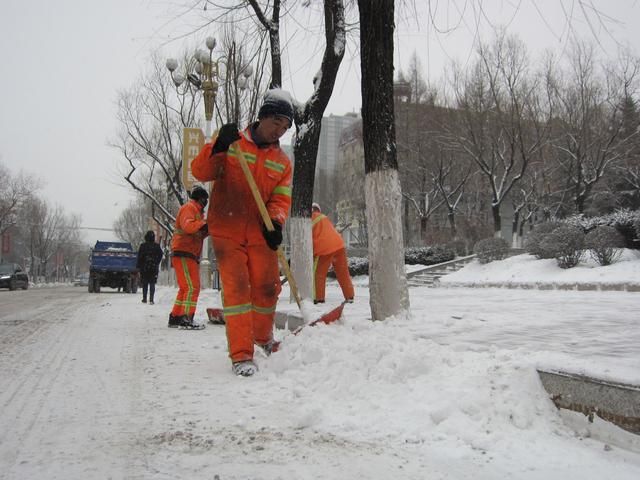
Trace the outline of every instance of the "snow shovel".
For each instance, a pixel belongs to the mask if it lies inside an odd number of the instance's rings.
[[[315,324],[321,321],[324,323],[331,323],[339,318],[345,305],[343,304],[328,312],[318,319],[314,320],[308,321],[309,315],[305,315],[304,307],[301,301],[295,280],[289,267],[289,264],[280,245],[277,249],[277,255],[282,269],[289,283],[291,291],[296,301],[305,324]],[[239,148],[240,156],[238,157],[240,165],[246,178],[266,228],[269,231],[274,231],[274,227],[263,200],[248,165],[244,152]],[[331,321],[327,322],[328,318]]]
[[[328,324],[335,322],[341,317],[346,301],[344,301],[336,308],[323,315],[319,318],[312,321],[306,324],[299,324],[299,319],[295,318],[298,322],[298,326],[291,328],[293,334],[297,335],[304,327],[317,325],[321,323]],[[206,310],[208,317],[209,323],[216,325],[223,325],[225,324],[223,308],[207,308]],[[285,323],[292,319],[286,318]]]

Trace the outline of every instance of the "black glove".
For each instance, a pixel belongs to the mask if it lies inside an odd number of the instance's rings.
[[[269,247],[273,250],[277,250],[283,239],[282,228],[281,224],[276,221],[272,221],[274,229],[273,231],[268,231],[265,225],[263,225],[263,235]]]
[[[208,235],[208,224],[206,223],[198,230],[201,232],[206,236]]]
[[[219,131],[217,138],[212,150],[212,153],[226,152],[231,144],[241,138],[239,134],[237,124],[233,123],[229,123],[222,126]]]

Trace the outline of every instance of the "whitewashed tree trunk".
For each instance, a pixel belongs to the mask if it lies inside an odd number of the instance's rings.
[[[366,211],[369,243],[368,251],[369,261],[369,284],[371,312],[374,320],[383,320],[392,316],[407,316],[409,307],[409,301],[404,259],[402,220],[402,202],[399,175],[395,168],[370,172],[366,175],[365,188]]]
[[[388,318],[408,315],[409,301],[404,261],[404,248],[402,222],[401,189],[399,178],[395,137],[395,121],[393,97],[393,70],[394,0],[358,0],[360,19],[360,43],[361,51],[363,136],[365,159],[365,194],[369,252],[370,304],[373,320],[384,320]]]
[[[289,226],[289,236],[291,249],[290,260],[291,271],[297,285],[299,293],[301,299],[309,299],[313,300],[313,248],[311,222],[310,217],[297,217],[293,216],[288,220]]]

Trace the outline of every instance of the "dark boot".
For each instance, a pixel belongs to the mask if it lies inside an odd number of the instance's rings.
[[[271,354],[276,352],[278,351],[280,346],[280,342],[272,339],[268,343],[264,344],[257,344],[258,348],[259,346],[265,354],[266,356],[270,356]]]
[[[177,328],[181,326],[182,326],[183,322],[186,318],[186,316],[185,315],[181,315],[175,316],[171,314],[169,316],[168,328]]]
[[[245,361],[241,361],[232,363],[232,367],[233,373],[239,376],[248,377],[253,375],[257,372],[258,368],[256,364],[251,360],[247,360]]]
[[[183,316],[183,320],[181,326],[181,328],[191,330],[201,330],[205,328],[205,324],[199,324],[195,323],[194,319],[194,315],[193,314],[188,316]]]

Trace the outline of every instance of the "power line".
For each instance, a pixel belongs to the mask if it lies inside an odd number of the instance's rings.
[[[87,227],[79,226],[81,227],[76,227],[77,229],[88,230],[107,231],[115,231],[114,229],[110,228],[92,227]]]

